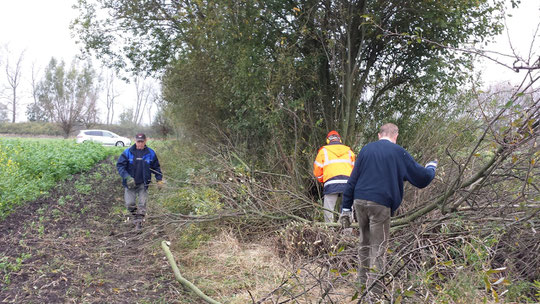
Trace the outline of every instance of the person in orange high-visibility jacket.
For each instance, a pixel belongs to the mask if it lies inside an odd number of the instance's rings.
[[[313,173],[319,182],[323,183],[324,205],[324,218],[325,222],[334,222],[334,215],[332,211],[334,211],[337,200],[344,191],[347,185],[347,182],[353,168],[355,161],[355,154],[350,148],[342,143],[339,133],[333,130],[328,133],[327,138],[327,145],[320,148],[314,162],[314,166]]]

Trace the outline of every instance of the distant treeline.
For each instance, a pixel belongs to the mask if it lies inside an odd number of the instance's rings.
[[[10,123],[4,122],[0,124],[0,134],[9,134],[29,136],[53,136],[64,137],[64,132],[57,124],[48,122],[32,122]],[[150,137],[162,137],[154,128],[147,126],[117,125],[96,124],[91,127],[80,126],[76,126],[70,134],[70,138],[76,136],[80,129],[102,129],[111,131],[119,135],[129,137],[129,138],[134,137],[136,133],[143,132]]]

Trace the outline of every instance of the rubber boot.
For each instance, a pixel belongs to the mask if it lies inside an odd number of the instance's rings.
[[[140,232],[141,231],[144,219],[144,215],[138,214],[136,214],[135,217],[135,230],[136,232]]]
[[[139,219],[137,221],[136,219],[135,226],[135,230],[136,232],[140,232],[142,228],[142,221],[143,220]]]

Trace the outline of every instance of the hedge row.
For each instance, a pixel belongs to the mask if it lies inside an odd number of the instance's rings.
[[[0,134],[10,134],[22,136],[34,136],[63,137],[64,133],[58,124],[46,122],[31,122],[9,123],[0,123]],[[91,127],[77,126],[69,136],[74,138],[81,129],[103,129],[111,131],[119,135],[129,137],[129,138],[134,137],[136,133],[141,132],[145,133],[148,137],[161,137],[153,128],[148,127],[121,125],[110,125],[98,124]]]

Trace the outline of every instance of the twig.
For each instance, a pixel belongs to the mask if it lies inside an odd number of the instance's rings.
[[[256,304],[260,304],[264,302],[265,300],[269,298],[276,292],[284,286],[289,280],[290,279],[286,279],[277,287],[269,293],[265,297],[260,300],[256,302]]]

